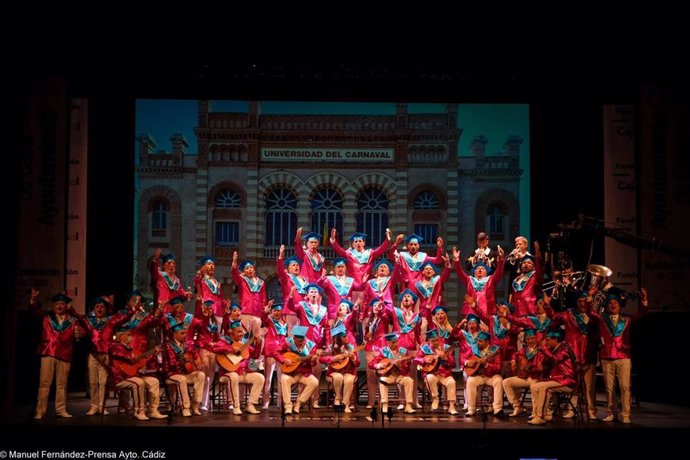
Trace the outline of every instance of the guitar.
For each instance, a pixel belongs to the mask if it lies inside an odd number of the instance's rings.
[[[353,350],[344,353],[344,358],[340,361],[331,363],[330,366],[333,370],[340,370],[346,367],[350,361],[350,355],[358,353],[365,349],[366,344],[365,343],[355,347]]]
[[[386,376],[395,372],[393,368],[397,368],[399,364],[405,361],[409,360],[413,358],[413,356],[409,355],[398,359],[391,359],[385,358],[380,361],[379,364],[382,364],[384,367],[377,369],[377,373],[382,376]]]
[[[194,356],[191,352],[186,352],[183,354],[184,366],[187,373],[191,373],[200,370],[200,366],[197,363]]]
[[[235,372],[239,367],[242,361],[248,359],[250,353],[249,348],[257,338],[262,338],[266,333],[266,329],[261,329],[259,335],[251,337],[248,341],[244,343],[234,342],[232,345],[233,351],[224,355],[220,354],[216,354],[216,363],[228,372]]]
[[[285,363],[281,363],[281,368],[282,372],[287,373],[291,373],[299,367],[301,363],[307,360],[311,360],[315,355],[311,354],[306,356],[300,356],[295,353],[291,352],[287,352],[282,355],[286,359],[290,359],[292,362],[292,364],[288,365]]]
[[[137,375],[141,369],[145,367],[147,363],[147,357],[156,352],[160,350],[153,348],[138,357],[138,360],[133,363],[128,363],[128,362],[116,359],[113,359],[112,363],[114,367],[129,378]]]
[[[473,354],[469,359],[468,357],[467,363],[464,368],[465,373],[469,376],[474,375],[479,372],[479,369],[483,369],[484,365],[485,365],[487,360],[497,355],[501,350],[494,351],[496,352],[491,352],[484,357],[479,357]]]
[[[429,363],[424,363],[422,367],[423,372],[428,373],[433,373],[437,368],[439,364],[440,360],[440,356],[436,354],[437,355],[426,355],[433,357],[433,361]],[[453,353],[458,346],[454,345],[448,348],[448,349],[444,351],[446,355]]]
[[[527,379],[530,366],[528,360],[525,356],[521,354],[518,359],[517,364],[517,368],[516,373],[517,377],[523,379]]]

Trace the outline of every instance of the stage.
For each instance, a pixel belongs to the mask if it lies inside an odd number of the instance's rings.
[[[22,407],[2,422],[3,439],[1,450],[30,451],[38,449],[67,451],[72,450],[92,452],[92,459],[99,452],[123,452],[124,459],[131,450],[142,458],[152,452],[165,452],[165,458],[181,458],[193,450],[204,459],[213,454],[252,452],[269,448],[268,452],[283,452],[287,448],[302,450],[301,445],[317,448],[328,457],[355,453],[359,448],[376,452],[394,450],[405,456],[432,447],[438,452],[480,454],[484,458],[580,458],[584,455],[631,454],[654,448],[668,453],[685,442],[690,431],[690,408],[678,406],[645,402],[633,408],[631,425],[614,422],[565,420],[557,417],[543,426],[528,426],[526,416],[500,418],[478,414],[467,419],[462,411],[456,416],[426,411],[407,415],[396,409],[391,418],[378,416],[374,422],[370,411],[361,406],[352,414],[336,414],[332,409],[322,408],[282,417],[281,411],[274,407],[257,415],[233,415],[230,411],[206,412],[201,416],[186,417],[175,416],[168,420],[137,421],[129,415],[118,415],[114,400],[110,400],[108,416],[86,416],[89,405],[83,393],[69,395],[68,409],[75,417],[68,419],[55,417],[52,402],[44,420],[32,420],[32,407]],[[599,406],[599,418],[606,416],[604,408]]]

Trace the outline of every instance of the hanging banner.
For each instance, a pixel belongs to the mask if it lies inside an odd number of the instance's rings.
[[[49,305],[49,297],[65,289],[64,267],[65,243],[65,182],[67,138],[67,102],[65,81],[58,79],[45,79],[35,85],[22,126],[22,147],[20,169],[20,210],[18,226],[17,269],[17,300],[20,307],[27,307],[32,287],[41,290],[40,300],[43,305]]]
[[[637,194],[635,151],[635,108],[630,105],[605,105],[603,117],[604,127],[604,209],[606,226],[626,233],[637,234],[637,214],[636,210]],[[613,272],[611,280],[618,287],[626,291],[632,291],[638,289],[639,278],[638,267],[638,248],[624,245],[611,238],[605,238],[605,263]]]
[[[84,99],[72,99],[70,109],[70,132],[68,178],[69,182],[68,191],[66,278],[66,287],[68,294],[73,300],[72,304],[78,312],[84,313],[87,302],[85,297],[86,251],[87,195],[88,111],[88,101]]]

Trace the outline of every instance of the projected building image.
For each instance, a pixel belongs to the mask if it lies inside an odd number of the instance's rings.
[[[236,249],[242,258],[256,261],[258,274],[267,281],[269,298],[280,299],[280,288],[274,272],[280,244],[287,246],[285,257],[292,255],[296,229],[319,233],[326,244],[331,228],[336,228],[342,245],[353,232],[367,233],[367,247],[378,247],[389,227],[394,235],[416,233],[424,238],[420,250],[435,254],[437,237],[442,237],[447,251],[456,245],[464,252],[474,250],[476,233],[486,230],[492,243],[512,250],[514,236],[529,233],[529,118],[527,105],[230,102],[226,101],[163,101],[141,100],[137,102],[137,134],[135,216],[135,282],[142,293],[150,289],[149,263],[157,247],[177,256],[177,272],[185,286],[191,283],[199,256],[210,255],[217,260],[216,276],[222,283],[227,297],[231,296],[230,262]],[[448,283],[444,297],[447,305],[458,305],[458,283]],[[329,246],[320,250],[328,262],[336,257]]]

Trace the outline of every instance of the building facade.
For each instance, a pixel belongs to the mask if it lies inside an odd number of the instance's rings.
[[[382,240],[388,227],[395,234],[417,233],[425,238],[422,249],[433,253],[437,236],[442,236],[449,251],[454,244],[472,251],[476,232],[492,224],[492,239],[501,233],[504,242],[509,239],[518,223],[517,183],[521,172],[514,150],[519,151],[520,139],[513,139],[503,156],[483,156],[482,138],[474,139],[472,157],[462,158],[457,155],[462,129],[457,127],[458,104],[448,104],[444,113],[423,114],[409,113],[407,104],[397,104],[396,115],[261,115],[260,102],[250,102],[248,112],[213,112],[213,101],[198,101],[197,155],[187,153],[188,143],[181,134],[172,135],[172,152],[158,152],[151,135],[139,135],[135,271],[137,287],[144,292],[150,290],[149,263],[156,248],[177,255],[179,276],[189,286],[197,268],[196,259],[207,254],[217,258],[216,273],[228,297],[233,295],[229,268],[234,250],[239,252],[241,258],[255,261],[258,274],[268,282],[269,298],[281,298],[274,270],[280,244],[286,244],[286,255],[292,255],[295,232],[299,227],[322,234],[325,242],[332,227],[337,229],[342,244],[355,231],[368,233],[367,246],[377,246]],[[456,282],[449,282],[446,289],[446,304],[454,306],[461,297]],[[321,250],[328,260],[334,258],[330,247]]]

